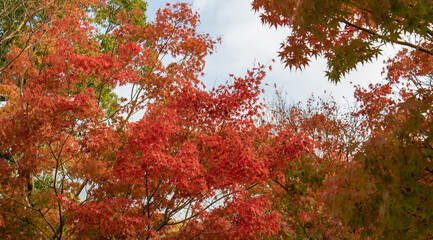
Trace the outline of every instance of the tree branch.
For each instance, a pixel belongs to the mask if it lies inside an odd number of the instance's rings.
[[[421,46],[408,42],[397,40],[393,40],[389,38],[390,37],[378,33],[369,29],[357,25],[350,22],[345,19],[342,19],[341,22],[346,24],[359,30],[370,34],[386,41],[389,42],[395,43],[401,45],[410,47],[414,49],[428,54],[433,56],[433,51],[427,49]]]

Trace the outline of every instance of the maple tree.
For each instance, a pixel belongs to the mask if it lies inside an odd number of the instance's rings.
[[[387,79],[382,83],[370,85],[368,89],[357,88],[356,95],[358,101],[362,103],[362,107],[356,114],[365,116],[366,120],[363,124],[369,129],[370,135],[368,139],[355,157],[353,162],[342,168],[338,175],[329,179],[330,187],[326,192],[329,196],[329,204],[352,228],[357,229],[363,236],[401,238],[408,239],[427,239],[433,236],[430,227],[432,219],[430,201],[433,191],[431,184],[432,179],[431,146],[431,103],[432,99],[431,70],[423,66],[429,66],[422,63],[415,67],[411,58],[420,54],[413,54],[406,56],[407,51],[403,50],[393,59],[389,61]]]
[[[252,3],[255,10],[261,12],[262,21],[276,27],[291,27],[291,33],[282,45],[280,56],[286,66],[300,68],[306,66],[312,57],[324,57],[328,62],[327,78],[337,83],[349,71],[356,68],[358,63],[364,63],[372,60],[378,56],[386,44],[400,45],[404,48],[387,61],[386,76],[383,82],[370,86],[366,89],[357,86],[355,95],[360,107],[350,115],[361,120],[358,124],[362,134],[358,147],[349,150],[351,157],[339,164],[333,164],[341,159],[339,155],[330,157],[331,162],[321,185],[312,190],[322,197],[316,199],[325,201],[323,208],[338,224],[342,233],[352,233],[353,235],[339,235],[329,236],[322,228],[317,232],[309,231],[318,237],[355,238],[429,239],[433,236],[429,227],[432,221],[430,200],[432,193],[431,180],[432,176],[431,165],[431,83],[433,54],[432,50],[432,21],[433,11],[431,1],[418,0],[414,1],[318,1],[312,0],[290,1],[266,1],[256,0]],[[336,133],[345,125],[327,125],[329,118],[323,118],[325,130]],[[319,214],[309,215],[310,222],[324,227],[317,221]],[[277,201],[290,202],[293,195],[284,196]],[[312,237],[301,232],[291,236]],[[310,116],[302,116],[301,121],[310,121]],[[327,146],[319,146],[319,150],[327,152]],[[315,124],[310,124],[305,127],[316,129]],[[304,183],[314,186],[310,180]],[[297,206],[287,211],[296,211]],[[331,149],[339,146],[331,144]]]
[[[307,65],[312,57],[324,57],[327,61],[328,68],[326,75],[330,81],[339,82],[344,75],[356,68],[359,63],[363,64],[377,58],[386,44],[394,44],[408,47],[413,52],[418,54],[433,55],[431,40],[433,36],[432,16],[433,7],[430,0],[395,0],[385,1],[367,0],[357,1],[335,0],[253,0],[252,5],[254,10],[259,11],[263,22],[275,27],[289,27],[291,32],[281,47],[279,55],[287,67],[301,68]]]
[[[364,133],[359,126],[364,122],[362,118],[352,114],[353,110],[345,111],[337,104],[333,98],[316,98],[312,96],[305,105],[301,103],[294,105],[288,105],[281,92],[277,92],[276,98],[270,105],[271,119],[266,121],[275,123],[273,128],[278,131],[292,132],[292,136],[299,134],[308,141],[309,151],[304,151],[295,159],[286,162],[282,171],[270,179],[268,187],[272,195],[273,207],[280,212],[282,219],[277,237],[284,239],[333,239],[357,239],[360,235],[355,233],[340,216],[336,216],[323,199],[323,195],[329,188],[329,178],[339,172],[338,169],[345,167],[348,161],[352,161],[357,149],[364,140]],[[276,158],[285,159],[275,149],[273,154]],[[292,141],[292,137],[286,136],[286,141]]]
[[[0,13],[0,71],[6,68],[13,61],[27,49],[32,47],[35,41],[31,42],[31,40],[35,33],[42,30],[42,26],[49,24],[49,17],[45,17],[51,13],[44,13],[44,11],[48,12],[53,6],[54,1],[42,1],[20,0],[6,0],[2,2],[2,10]],[[5,57],[9,52],[12,45],[17,38],[20,38],[24,40],[21,44],[22,51],[15,56],[8,59]],[[25,37],[22,37],[24,33]]]
[[[259,122],[265,110],[259,100],[267,67],[258,64],[242,77],[230,76],[228,83],[207,91],[201,81],[206,56],[212,53],[219,40],[197,32],[198,14],[182,3],[167,6],[157,12],[155,21],[148,22],[145,17],[146,3],[140,0],[112,0],[103,2],[94,0],[55,1],[35,0],[6,0],[0,16],[0,104],[0,238],[5,239],[255,239],[325,239],[394,238],[421,239],[431,238],[431,201],[432,197],[431,126],[432,102],[431,5],[426,1],[389,1],[376,5],[377,1],[253,1],[254,10],[264,10],[262,19],[274,26],[291,26],[292,32],[280,55],[288,66],[303,67],[312,56],[324,56],[329,62],[328,77],[335,82],[357,65],[377,56],[383,44],[392,43],[407,46],[388,62],[385,81],[365,89],[357,87],[355,95],[360,105],[356,111],[341,115],[334,100],[312,99],[303,107],[299,105],[288,108],[280,105],[271,110],[272,120]],[[126,85],[131,92],[128,98],[118,97],[112,89]]]
[[[358,86],[355,94],[360,107],[340,115],[336,102],[310,99],[305,106],[297,105],[288,108],[280,97],[271,111],[275,117],[276,128],[308,134],[311,141],[312,151],[287,164],[285,169],[272,179],[268,186],[272,193],[273,207],[280,212],[282,219],[278,236],[291,239],[318,238],[354,239],[379,238],[428,239],[433,235],[429,227],[432,220],[430,202],[432,193],[431,148],[431,94],[432,88],[430,75],[423,76],[419,73],[425,72],[425,68],[416,75],[412,69],[402,63],[414,63],[403,57],[404,51],[389,62],[387,79],[366,89]]]
[[[246,77],[234,77],[226,84],[209,91],[204,89],[200,80],[205,62],[204,58],[212,52],[217,41],[197,32],[198,15],[185,4],[170,5],[158,11],[155,22],[143,22],[145,5],[142,1],[109,1],[105,2],[76,0],[64,2],[33,1],[39,5],[52,4],[43,14],[47,19],[38,29],[24,28],[14,37],[5,57],[6,64],[1,73],[0,94],[3,98],[0,114],[0,237],[4,239],[67,239],[153,239],[189,239],[199,237],[203,239],[245,239],[272,235],[278,230],[280,218],[278,212],[272,210],[267,193],[258,190],[266,186],[266,181],[283,168],[284,162],[268,156],[272,151],[269,144],[275,137],[266,126],[255,126],[254,119],[261,106],[257,101],[262,90],[260,84],[265,75],[265,67],[260,65],[247,72]],[[294,158],[306,148],[303,138],[296,141],[284,141],[277,147],[285,149],[287,158]],[[130,98],[118,98],[112,91],[113,87],[126,85],[131,89]],[[284,138],[289,133],[281,133]]]

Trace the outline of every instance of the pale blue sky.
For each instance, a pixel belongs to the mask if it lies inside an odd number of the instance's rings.
[[[246,0],[189,0],[184,2],[191,3],[193,7],[201,16],[200,32],[207,33],[214,37],[222,36],[222,44],[218,46],[216,53],[208,57],[203,80],[209,87],[223,83],[228,79],[228,74],[243,75],[247,69],[252,67],[255,61],[265,64],[272,59],[278,60],[273,64],[273,71],[269,73],[265,82],[272,86],[276,83],[278,87],[287,92],[287,96],[292,102],[304,101],[310,97],[313,92],[315,96],[324,96],[324,91],[333,95],[338,102],[345,102],[343,96],[349,99],[353,99],[353,88],[350,81],[365,86],[372,81],[376,82],[382,78],[381,74],[383,57],[373,63],[358,67],[358,71],[352,73],[336,86],[325,79],[326,62],[320,59],[312,61],[309,67],[301,71],[284,69],[277,56],[277,52],[280,44],[289,31],[288,29],[280,29],[276,30],[262,25],[259,16],[251,10],[250,1]],[[148,20],[153,20],[157,9],[164,6],[166,2],[175,3],[180,1],[148,0]],[[272,87],[266,87],[266,97],[272,96],[274,91]]]

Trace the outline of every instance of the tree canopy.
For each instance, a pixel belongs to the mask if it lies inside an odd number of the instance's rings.
[[[205,58],[213,53],[219,40],[198,31],[199,15],[186,3],[168,4],[157,12],[155,20],[149,21],[144,14],[148,4],[141,0],[76,0],[70,1],[6,0],[0,17],[0,239],[397,239],[428,239],[433,237],[431,226],[433,221],[432,110],[432,28],[433,6],[430,1],[379,1],[253,0],[253,9],[261,12],[262,21],[275,27],[288,26],[292,31],[282,46],[280,56],[287,67],[305,67],[312,57],[324,56],[328,62],[328,78],[335,82],[362,63],[374,60],[386,44],[398,44],[404,48],[388,60],[383,81],[365,88],[356,87],[355,94],[357,104],[345,111],[331,98],[312,98],[305,104],[288,106],[280,94],[271,105],[260,100],[268,67],[258,64],[246,71],[245,76],[229,76],[226,83],[208,90],[202,81]],[[118,97],[112,89],[126,85],[130,91],[129,98]]]
[[[280,56],[286,67],[302,68],[308,64],[312,57],[324,57],[329,65],[326,75],[330,81],[337,82],[350,71],[356,69],[359,63],[363,64],[377,58],[386,44],[394,44],[403,46],[418,54],[433,55],[432,44],[433,30],[432,26],[433,16],[433,6],[430,0],[391,0],[387,1],[367,0],[358,1],[336,0],[303,0],[299,1],[291,0],[254,0],[252,4],[254,10],[261,12],[262,22],[274,27],[290,27],[291,33],[281,45]]]

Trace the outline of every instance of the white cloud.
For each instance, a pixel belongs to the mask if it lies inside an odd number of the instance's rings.
[[[214,7],[217,3],[219,1],[211,0],[193,0],[192,2],[195,9],[197,9],[201,11],[206,11],[208,9],[215,9],[215,7]]]

